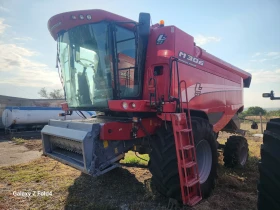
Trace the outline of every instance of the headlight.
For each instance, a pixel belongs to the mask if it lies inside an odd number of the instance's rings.
[[[123,109],[127,109],[128,107],[128,106],[127,102],[123,102],[122,105]]]

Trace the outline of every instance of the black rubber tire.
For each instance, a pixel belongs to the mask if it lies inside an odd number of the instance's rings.
[[[264,210],[268,209],[273,210],[280,209],[280,160],[280,118],[278,119],[271,119],[267,124],[266,130],[264,132],[263,143],[261,146],[261,160],[259,164],[259,169],[260,177],[258,187],[258,210]]]
[[[181,195],[180,182],[179,178],[175,144],[173,132],[171,124],[167,124],[167,130],[164,124],[159,130],[155,138],[151,143],[152,151],[150,154],[149,169],[152,174],[152,183],[156,188],[158,192],[167,197],[177,199],[175,200],[182,201]],[[212,127],[207,120],[200,118],[196,117],[192,117],[192,121],[193,133],[196,146],[199,141],[203,139],[207,140],[211,148],[212,154],[212,164],[211,171],[208,178],[205,182],[201,184],[201,189],[203,198],[208,197],[214,188],[215,184],[215,180],[217,176],[217,166],[218,162],[217,155],[217,151],[215,134]]]
[[[279,196],[280,194],[280,182],[279,178],[277,181],[277,177],[276,177],[273,172],[272,174],[269,170],[266,166],[266,165],[259,163],[259,168],[261,184],[263,185],[263,189],[267,192],[268,192],[269,196],[279,203],[280,204]]]
[[[267,193],[266,189],[265,189],[263,184],[259,183],[258,186],[258,200],[257,202],[258,210],[278,210],[280,209],[280,205]]]
[[[242,136],[230,136],[227,140],[225,146],[223,154],[224,156],[223,162],[224,160],[224,166],[231,168],[236,167],[243,167],[246,163],[248,159],[249,150],[247,140]],[[241,152],[243,148],[247,150],[247,154],[246,161],[244,164],[241,164]]]

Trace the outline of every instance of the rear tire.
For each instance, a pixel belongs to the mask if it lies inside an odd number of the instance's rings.
[[[260,177],[258,187],[258,209],[261,210],[269,209],[272,210],[280,209],[280,202],[279,198],[280,190],[280,152],[279,154],[280,148],[280,118],[278,119],[271,119],[267,124],[266,130],[264,132],[263,143],[261,146],[261,160],[259,164],[259,169]]]
[[[223,155],[224,155],[224,164],[225,166],[230,168],[237,167],[244,167],[248,159],[249,150],[247,140],[242,136],[230,136],[227,140],[227,142],[226,142]]]
[[[167,197],[182,201],[181,195],[180,182],[179,178],[177,160],[174,137],[172,128],[171,124],[167,124],[167,130],[163,125],[158,131],[155,139],[151,143],[152,151],[150,154],[149,169],[152,174],[152,183],[161,194]],[[207,166],[203,172],[203,169],[199,171],[201,175],[202,173],[204,177],[201,183],[201,189],[203,198],[208,197],[214,188],[215,184],[215,180],[217,176],[217,151],[215,134],[212,127],[207,120],[200,118],[196,117],[192,117],[192,125],[194,138],[196,149],[198,144],[203,149],[200,151],[210,151],[211,162],[207,162],[207,158],[203,157],[197,158],[197,162],[201,161],[199,162],[206,164],[211,164],[211,166],[208,166],[210,172],[207,172]],[[200,152],[198,153],[203,155],[207,153]]]

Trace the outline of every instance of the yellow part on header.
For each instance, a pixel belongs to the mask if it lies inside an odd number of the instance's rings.
[[[104,148],[107,148],[108,146],[108,141],[103,141]]]

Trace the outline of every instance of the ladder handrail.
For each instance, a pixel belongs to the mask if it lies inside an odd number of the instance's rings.
[[[195,204],[200,201],[202,197],[199,179],[199,174],[196,155],[194,138],[192,128],[187,89],[187,84],[185,80],[180,80],[178,62],[178,58],[170,57],[169,61],[170,75],[169,93],[169,98],[170,98],[172,78],[173,69],[172,69],[174,61],[176,64],[175,69],[177,73],[178,97],[178,107],[180,113],[174,113],[172,117],[173,130],[174,134],[176,148],[176,152],[178,164],[178,171],[180,180],[180,184],[181,192],[183,203],[191,206]],[[185,111],[183,106],[182,95],[182,89],[185,90],[186,104],[187,109],[185,113]],[[189,181],[194,181],[192,185],[188,185]],[[192,165],[186,165],[191,162],[195,163]],[[188,180],[189,177],[192,180]],[[191,146],[193,147],[186,147]]]
[[[187,89],[187,84],[185,80],[181,80],[180,83],[180,93],[181,91],[181,84],[185,84],[184,85],[183,89],[185,90],[185,94],[186,102],[185,101],[187,108],[187,123],[189,128],[192,129],[191,118],[189,106],[188,96]],[[183,104],[182,99],[180,100],[181,102],[181,112],[184,113]],[[193,140],[193,137],[192,138]]]

